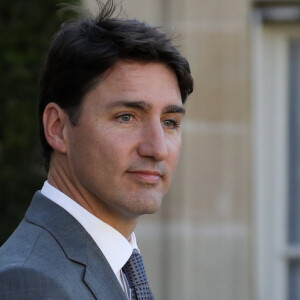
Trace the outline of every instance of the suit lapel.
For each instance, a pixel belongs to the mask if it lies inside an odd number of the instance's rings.
[[[84,282],[89,288],[93,294],[97,299],[105,299],[126,300],[127,298],[109,264],[100,250],[93,240],[79,222],[66,211],[55,203],[45,197],[38,191],[34,196],[32,202],[25,215],[26,220],[39,226],[50,232],[60,245],[69,259],[78,263],[85,265],[85,271]]]
[[[88,264],[86,267],[86,272],[84,278],[84,280],[89,287],[95,295],[97,299],[107,299],[126,300],[127,298],[120,285],[116,277],[106,259],[98,249],[97,245],[95,244],[93,240],[88,240],[87,254]],[[103,286],[109,287],[104,289]]]

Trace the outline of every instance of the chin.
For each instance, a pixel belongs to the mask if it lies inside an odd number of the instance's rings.
[[[144,201],[143,205],[142,205],[137,209],[136,214],[140,215],[149,214],[153,214],[157,212],[160,209],[161,205],[162,199],[153,199]]]
[[[139,193],[141,192],[132,192],[124,198],[116,198],[119,199],[115,203],[121,210],[126,215],[130,217],[136,217],[147,214],[154,214],[160,209],[163,197],[162,192],[157,192],[153,193],[153,190],[151,193],[147,192]]]

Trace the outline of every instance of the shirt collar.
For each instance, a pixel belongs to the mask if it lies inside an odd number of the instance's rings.
[[[116,274],[120,271],[132,254],[133,248],[138,250],[135,234],[132,233],[129,241],[118,231],[92,214],[72,199],[46,181],[43,186],[41,193],[46,197],[51,200],[64,209],[69,213],[80,223],[93,239],[103,253],[115,274]]]

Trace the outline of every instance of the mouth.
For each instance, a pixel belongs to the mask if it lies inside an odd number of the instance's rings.
[[[162,175],[159,171],[147,170],[137,170],[133,171],[128,171],[128,174],[131,176],[137,181],[147,184],[154,185],[158,184],[161,179]]]

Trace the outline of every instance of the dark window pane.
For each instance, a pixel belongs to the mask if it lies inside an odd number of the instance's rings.
[[[290,108],[289,141],[289,219],[288,237],[290,244],[300,244],[300,40],[292,40],[290,44],[289,62],[290,68],[290,76],[289,80],[290,84]],[[298,286],[300,287],[300,282],[298,282]],[[292,298],[295,299],[300,299],[300,295],[299,298]]]
[[[298,261],[291,261],[289,265],[289,294],[288,299],[291,300],[299,300],[300,298],[300,262]]]

